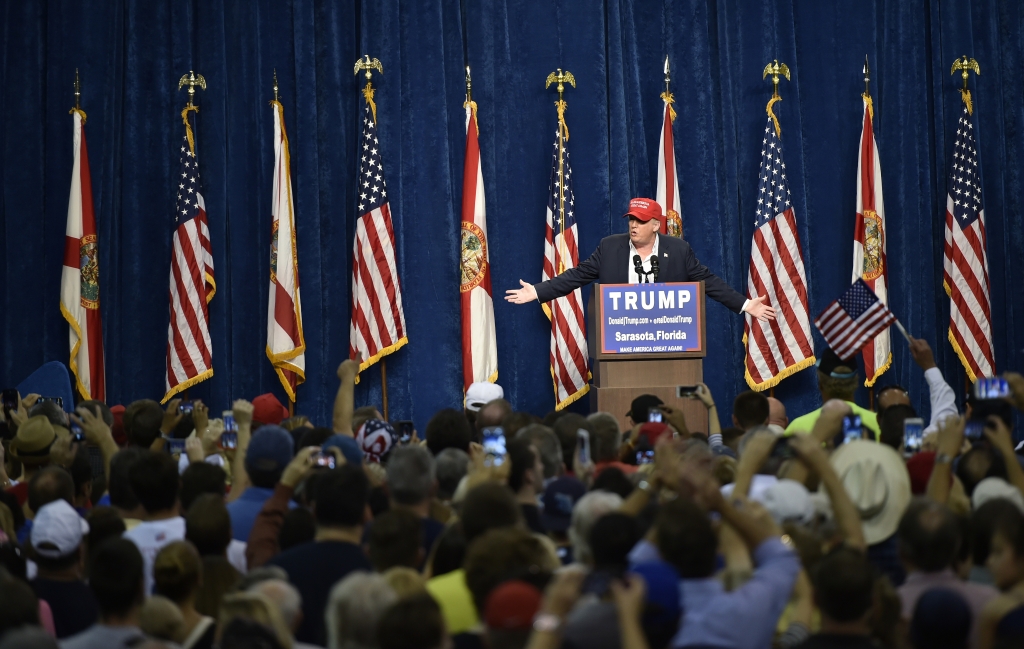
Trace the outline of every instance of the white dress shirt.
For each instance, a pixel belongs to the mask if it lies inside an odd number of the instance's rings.
[[[637,284],[641,283],[641,277],[637,274],[633,259],[635,255],[639,254],[631,239],[629,245],[629,252],[627,261],[628,269],[628,284]],[[650,258],[658,256],[660,235],[656,235],[654,244],[651,253],[646,257],[642,257],[642,269],[646,272],[651,272]],[[644,281],[652,282],[656,281],[653,275],[646,275]],[[745,312],[750,300],[746,299],[740,311]]]
[[[955,394],[951,387],[947,384],[940,370],[934,367],[925,371],[924,376],[929,386],[930,400],[930,421],[923,434],[929,434],[937,431],[940,423],[949,416],[955,416],[959,415],[955,400]]]
[[[629,243],[628,268],[628,284],[638,284],[642,282],[651,282],[655,281],[653,275],[648,275],[642,278],[637,274],[634,262],[634,256],[639,254],[631,240]],[[650,258],[658,256],[659,242],[659,236],[656,235],[651,253],[642,258],[642,267],[645,272],[651,272]]]

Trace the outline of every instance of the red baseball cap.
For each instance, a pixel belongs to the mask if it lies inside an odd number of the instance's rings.
[[[512,630],[527,630],[532,628],[533,620],[540,607],[543,595],[536,587],[520,580],[512,580],[503,583],[493,590],[487,599],[483,616],[486,626],[491,629]]]
[[[253,417],[253,421],[265,424],[279,425],[281,421],[289,416],[287,408],[271,393],[265,393],[254,398],[252,402],[254,408]]]
[[[663,214],[660,204],[655,200],[648,198],[639,197],[630,199],[629,208],[624,217],[633,216],[642,221],[647,222],[653,219],[663,220]]]

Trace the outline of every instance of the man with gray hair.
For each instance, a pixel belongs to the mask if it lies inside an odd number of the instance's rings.
[[[386,469],[386,477],[391,509],[409,511],[418,517],[421,523],[421,539],[424,552],[424,557],[428,557],[434,544],[444,530],[444,524],[431,517],[431,502],[437,487],[435,461],[429,450],[420,445],[407,445],[396,448],[391,452]]]
[[[573,547],[574,558],[576,562],[589,566],[593,566],[593,555],[589,542],[589,538],[591,530],[598,519],[605,515],[619,510],[623,502],[622,497],[617,494],[603,491],[592,491],[579,500],[573,510],[571,522],[568,534]]]
[[[526,439],[539,451],[544,470],[544,487],[563,473],[563,461],[561,444],[551,428],[540,424],[532,424],[518,431],[516,435],[516,439]]]
[[[380,617],[399,599],[384,577],[378,574],[362,572],[356,572],[347,576],[332,588],[325,614],[329,649],[369,648],[377,646],[377,628]]]
[[[290,632],[294,635],[302,622],[302,599],[299,591],[286,580],[278,578],[272,578],[259,581],[247,588],[246,592],[263,595],[277,606]],[[315,645],[293,641],[293,649],[314,649]]]
[[[446,504],[450,504],[456,490],[463,477],[467,475],[470,459],[468,454],[463,450],[454,448],[446,448],[435,459],[437,486],[437,497]]]
[[[622,444],[622,435],[619,428],[618,420],[608,412],[598,412],[589,415],[587,419],[591,426],[591,456],[595,466],[594,476],[595,480],[604,469],[611,467],[621,470],[624,474],[629,475],[636,472],[637,467],[619,461],[619,451]]]

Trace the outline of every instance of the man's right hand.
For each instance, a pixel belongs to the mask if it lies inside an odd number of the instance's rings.
[[[539,299],[534,286],[520,279],[521,289],[506,290],[505,300],[516,304],[524,304]]]
[[[289,464],[285,468],[280,479],[280,483],[287,487],[293,488],[314,468],[313,456],[321,452],[320,447],[307,447],[300,450]]]
[[[937,452],[948,456],[953,459],[960,454],[964,444],[964,435],[966,420],[963,416],[950,416],[940,423],[937,438]]]
[[[926,370],[936,367],[932,350],[926,340],[911,337],[911,341],[909,347],[914,360],[922,370]]]
[[[87,442],[96,446],[102,447],[105,441],[113,441],[111,429],[106,424],[102,417],[98,406],[94,406],[93,411],[81,405],[76,411],[77,415],[75,414],[70,415],[71,420],[81,426],[85,435]]]

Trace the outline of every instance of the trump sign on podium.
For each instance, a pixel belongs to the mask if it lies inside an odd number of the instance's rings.
[[[703,340],[701,324],[703,303],[702,286],[698,281],[681,283],[641,284],[604,284],[600,286],[599,313],[600,349],[603,354],[652,354],[687,352],[703,353]]]

